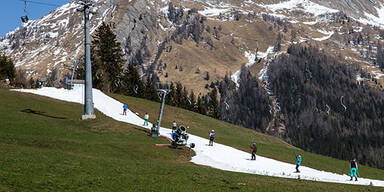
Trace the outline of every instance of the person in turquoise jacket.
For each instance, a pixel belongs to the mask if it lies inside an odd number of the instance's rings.
[[[299,154],[296,158],[296,172],[299,173],[300,173],[299,169],[298,169],[301,164],[302,160],[301,154],[300,156]]]

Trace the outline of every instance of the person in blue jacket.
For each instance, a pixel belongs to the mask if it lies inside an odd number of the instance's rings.
[[[357,172],[358,166],[356,160],[357,159],[353,159],[350,163],[350,174],[351,178],[350,179],[352,182],[353,178],[354,177],[355,177],[355,181],[357,181]]]
[[[127,107],[127,105],[125,103],[123,106],[123,115],[126,115]]]
[[[299,154],[296,158],[296,172],[299,173],[300,173],[299,169],[298,169],[301,164],[302,160],[301,154],[300,156]]]

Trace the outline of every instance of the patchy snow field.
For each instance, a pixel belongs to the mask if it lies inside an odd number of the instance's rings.
[[[359,178],[359,181],[349,181],[349,175],[341,175],[329,172],[322,171],[310,168],[304,166],[300,167],[301,173],[294,173],[295,169],[295,165],[282,162],[260,156],[257,156],[257,161],[250,161],[251,154],[231,147],[216,143],[212,146],[208,146],[208,139],[196,136],[190,134],[189,143],[195,143],[195,148],[193,149],[196,153],[191,162],[202,165],[204,165],[223,170],[247,173],[296,179],[298,178],[306,180],[339,183],[363,185],[371,185],[384,187],[384,181]],[[93,89],[94,107],[106,115],[116,120],[140,126],[142,126],[144,121],[132,111],[128,110],[127,116],[121,115],[123,103],[120,102],[106,95],[97,89]],[[40,89],[20,89],[15,91],[31,93],[71,102],[79,103],[83,103],[84,92],[84,87],[76,87],[72,90],[60,89],[47,87]],[[161,128],[160,131],[161,135],[170,138],[171,129]],[[151,123],[147,128],[152,127]]]
[[[292,0],[288,1],[284,1],[277,4],[259,5],[260,6],[268,9],[274,12],[281,10],[293,10],[295,9],[303,11],[307,13],[313,14],[315,17],[326,14],[339,12],[339,10],[333,9],[314,3],[309,0]]]

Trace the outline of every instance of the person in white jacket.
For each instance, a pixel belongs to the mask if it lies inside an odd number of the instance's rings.
[[[144,126],[148,126],[148,123],[149,117],[148,113],[145,113],[144,118]]]
[[[176,131],[177,127],[177,125],[175,121],[173,121],[172,124],[172,131]]]

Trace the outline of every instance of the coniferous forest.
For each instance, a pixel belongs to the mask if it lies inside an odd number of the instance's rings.
[[[272,89],[281,104],[281,111],[285,117],[285,124],[289,141],[302,149],[346,160],[356,158],[363,164],[380,168],[384,168],[384,119],[384,93],[368,85],[356,82],[356,75],[362,72],[359,68],[351,64],[341,62],[320,52],[316,47],[293,45],[288,50],[288,55],[279,58],[271,63],[268,73]]]
[[[221,119],[228,122],[245,127],[255,129],[259,131],[264,131],[268,125],[272,118],[272,114],[270,112],[271,101],[268,98],[266,91],[262,88],[261,88],[257,77],[253,77],[247,68],[243,67],[241,70],[239,86],[237,89],[235,84],[227,75],[224,79],[220,84],[219,88],[221,96],[220,103],[221,101]]]

